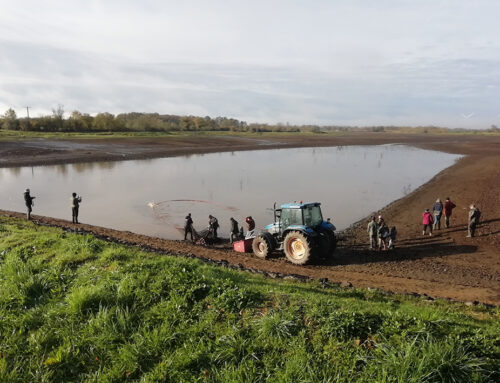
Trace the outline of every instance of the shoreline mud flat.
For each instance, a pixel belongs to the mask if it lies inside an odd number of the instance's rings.
[[[74,225],[67,221],[46,217],[34,216],[35,221],[41,224],[58,226],[70,230],[82,230],[110,240],[137,245],[153,250],[226,262],[244,269],[265,271],[268,275],[299,275],[315,279],[327,278],[332,283],[341,283],[348,286],[377,288],[400,293],[412,293],[469,302],[479,302],[500,306],[500,135],[456,135],[368,133],[356,133],[336,136],[328,135],[294,135],[264,138],[218,137],[208,136],[159,139],[141,138],[74,140],[36,140],[0,141],[0,167],[30,166],[54,164],[152,158],[214,152],[299,147],[390,144],[397,143],[463,155],[454,165],[439,173],[427,183],[403,198],[388,205],[380,211],[390,226],[396,226],[399,232],[395,250],[387,252],[368,251],[365,225],[362,221],[349,228],[333,259],[325,263],[306,266],[295,266],[278,257],[263,261],[249,254],[241,254],[225,249],[201,247],[180,241],[172,241],[88,225]],[[451,228],[435,231],[434,237],[422,236],[421,225],[421,213],[426,208],[430,208],[437,197],[443,199],[449,196],[457,206],[452,215]],[[474,238],[466,238],[468,205],[475,203],[482,211],[481,223]],[[0,214],[21,217],[25,215],[0,210]]]

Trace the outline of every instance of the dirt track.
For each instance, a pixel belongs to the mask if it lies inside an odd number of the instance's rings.
[[[381,211],[389,224],[398,227],[399,235],[396,251],[390,252],[371,252],[366,249],[365,223],[353,227],[330,263],[304,267],[294,266],[279,257],[264,261],[228,250],[205,248],[178,241],[171,241],[81,224],[79,228],[102,236],[142,245],[179,254],[188,254],[241,265],[246,268],[265,270],[272,273],[297,274],[315,278],[327,278],[333,282],[348,282],[357,287],[375,287],[397,292],[426,294],[432,296],[500,305],[500,136],[462,135],[406,135],[382,133],[364,133],[339,136],[286,136],[261,140],[231,137],[209,137],[174,139],[140,139],[57,141],[34,140],[0,142],[0,167],[13,166],[156,157],[208,152],[243,150],[283,147],[404,143],[424,148],[467,155],[453,166],[440,173],[428,183],[406,197],[391,204]],[[437,231],[433,237],[423,237],[420,225],[422,209],[430,207],[438,196],[443,199],[448,196],[456,203],[451,228]],[[466,238],[467,206],[474,201],[482,211],[482,221],[475,238]],[[70,228],[76,227],[67,221],[35,216],[38,222]],[[18,215],[9,211],[2,214]]]

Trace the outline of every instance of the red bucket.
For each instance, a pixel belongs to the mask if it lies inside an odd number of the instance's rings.
[[[239,241],[233,243],[233,247],[235,251],[240,252],[246,253],[248,252],[252,252],[252,247],[253,239],[248,239]]]

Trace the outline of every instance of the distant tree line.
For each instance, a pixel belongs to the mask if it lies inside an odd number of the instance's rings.
[[[204,117],[168,115],[155,113],[140,113],[134,112],[114,115],[106,112],[93,115],[76,111],[71,112],[69,116],[65,119],[63,105],[53,109],[51,115],[29,118],[18,118],[14,109],[8,109],[0,119],[0,129],[12,130],[50,132],[162,132],[185,131],[227,131],[250,132],[292,132],[301,131],[300,127],[292,126],[261,124],[254,123],[250,124],[233,118],[221,117],[212,118],[208,116]],[[311,127],[302,127],[307,129]]]
[[[0,129],[24,131],[51,132],[163,132],[190,131],[263,132],[310,132],[315,133],[361,131],[374,132],[425,133],[464,132],[468,131],[477,132],[481,130],[463,129],[450,129],[441,127],[429,126],[418,127],[384,126],[359,127],[355,126],[333,126],[274,124],[249,123],[232,118],[222,117],[212,118],[208,116],[204,117],[171,115],[154,113],[124,113],[115,115],[106,112],[96,114],[95,116],[77,111],[72,111],[66,119],[63,105],[58,105],[50,115],[28,118],[18,118],[14,109],[8,109],[0,118]],[[494,124],[486,131],[493,132],[500,132],[499,128]]]

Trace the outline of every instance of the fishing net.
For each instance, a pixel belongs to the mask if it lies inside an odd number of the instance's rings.
[[[151,208],[154,218],[164,224],[174,229],[179,233],[183,235],[184,231],[185,218],[188,213],[192,213],[193,225],[193,237],[197,244],[210,244],[214,242],[213,234],[208,228],[208,216],[211,214],[217,217],[220,225],[229,221],[229,217],[235,217],[238,221],[238,213],[239,209],[212,201],[203,200],[181,199],[168,200],[157,202],[150,202],[146,204]],[[240,222],[245,222],[242,218]]]

